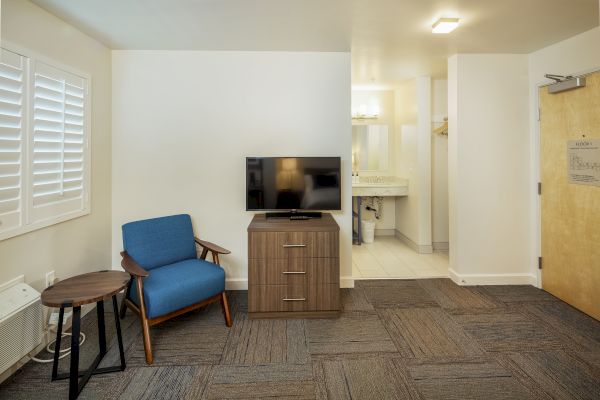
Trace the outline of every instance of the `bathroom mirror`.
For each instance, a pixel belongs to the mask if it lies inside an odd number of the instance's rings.
[[[352,125],[352,148],[353,170],[364,171],[384,171],[388,169],[388,159],[389,153],[388,144],[389,140],[388,135],[388,125]]]

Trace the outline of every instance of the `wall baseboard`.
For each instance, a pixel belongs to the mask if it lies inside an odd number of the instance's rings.
[[[247,290],[248,288],[248,280],[245,278],[238,278],[236,279],[226,279],[226,290]]]
[[[411,248],[416,252],[422,254],[431,254],[434,250],[432,245],[419,245],[399,231],[395,229],[395,237],[404,243]]]
[[[386,236],[395,236],[395,229],[375,229],[375,237]]]
[[[449,242],[433,242],[432,245],[434,253],[436,251],[448,251],[449,249]]]
[[[351,276],[341,276],[340,279],[340,288],[354,288],[354,278]]]
[[[534,275],[522,273],[524,274],[514,273],[516,274],[459,274],[451,268],[449,268],[449,277],[458,285],[463,286],[486,285],[537,285],[537,279]]]

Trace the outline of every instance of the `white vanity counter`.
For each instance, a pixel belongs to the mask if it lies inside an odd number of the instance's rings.
[[[395,177],[368,177],[360,179],[362,180],[358,183],[352,183],[352,196],[371,197],[391,197],[408,196],[408,180],[406,179]]]

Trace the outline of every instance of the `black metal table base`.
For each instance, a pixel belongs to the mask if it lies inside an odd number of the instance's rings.
[[[87,382],[92,375],[122,371],[126,368],[117,301],[116,294],[112,298],[120,357],[121,365],[101,368],[97,368],[107,351],[106,344],[106,338],[104,314],[104,301],[97,302],[98,335],[99,341],[99,353],[88,370],[79,372],[79,345],[81,310],[81,306],[73,307],[73,313],[71,337],[70,372],[58,374],[58,369],[64,312],[64,307],[71,307],[71,305],[65,304],[60,308],[52,374],[52,381],[64,379],[69,379],[69,400],[76,399]]]

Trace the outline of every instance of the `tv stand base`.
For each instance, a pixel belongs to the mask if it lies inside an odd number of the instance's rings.
[[[276,212],[266,213],[266,219],[281,219],[298,220],[302,220],[315,219],[322,218],[322,212],[308,212],[300,211],[302,212],[294,211],[289,212]]]

